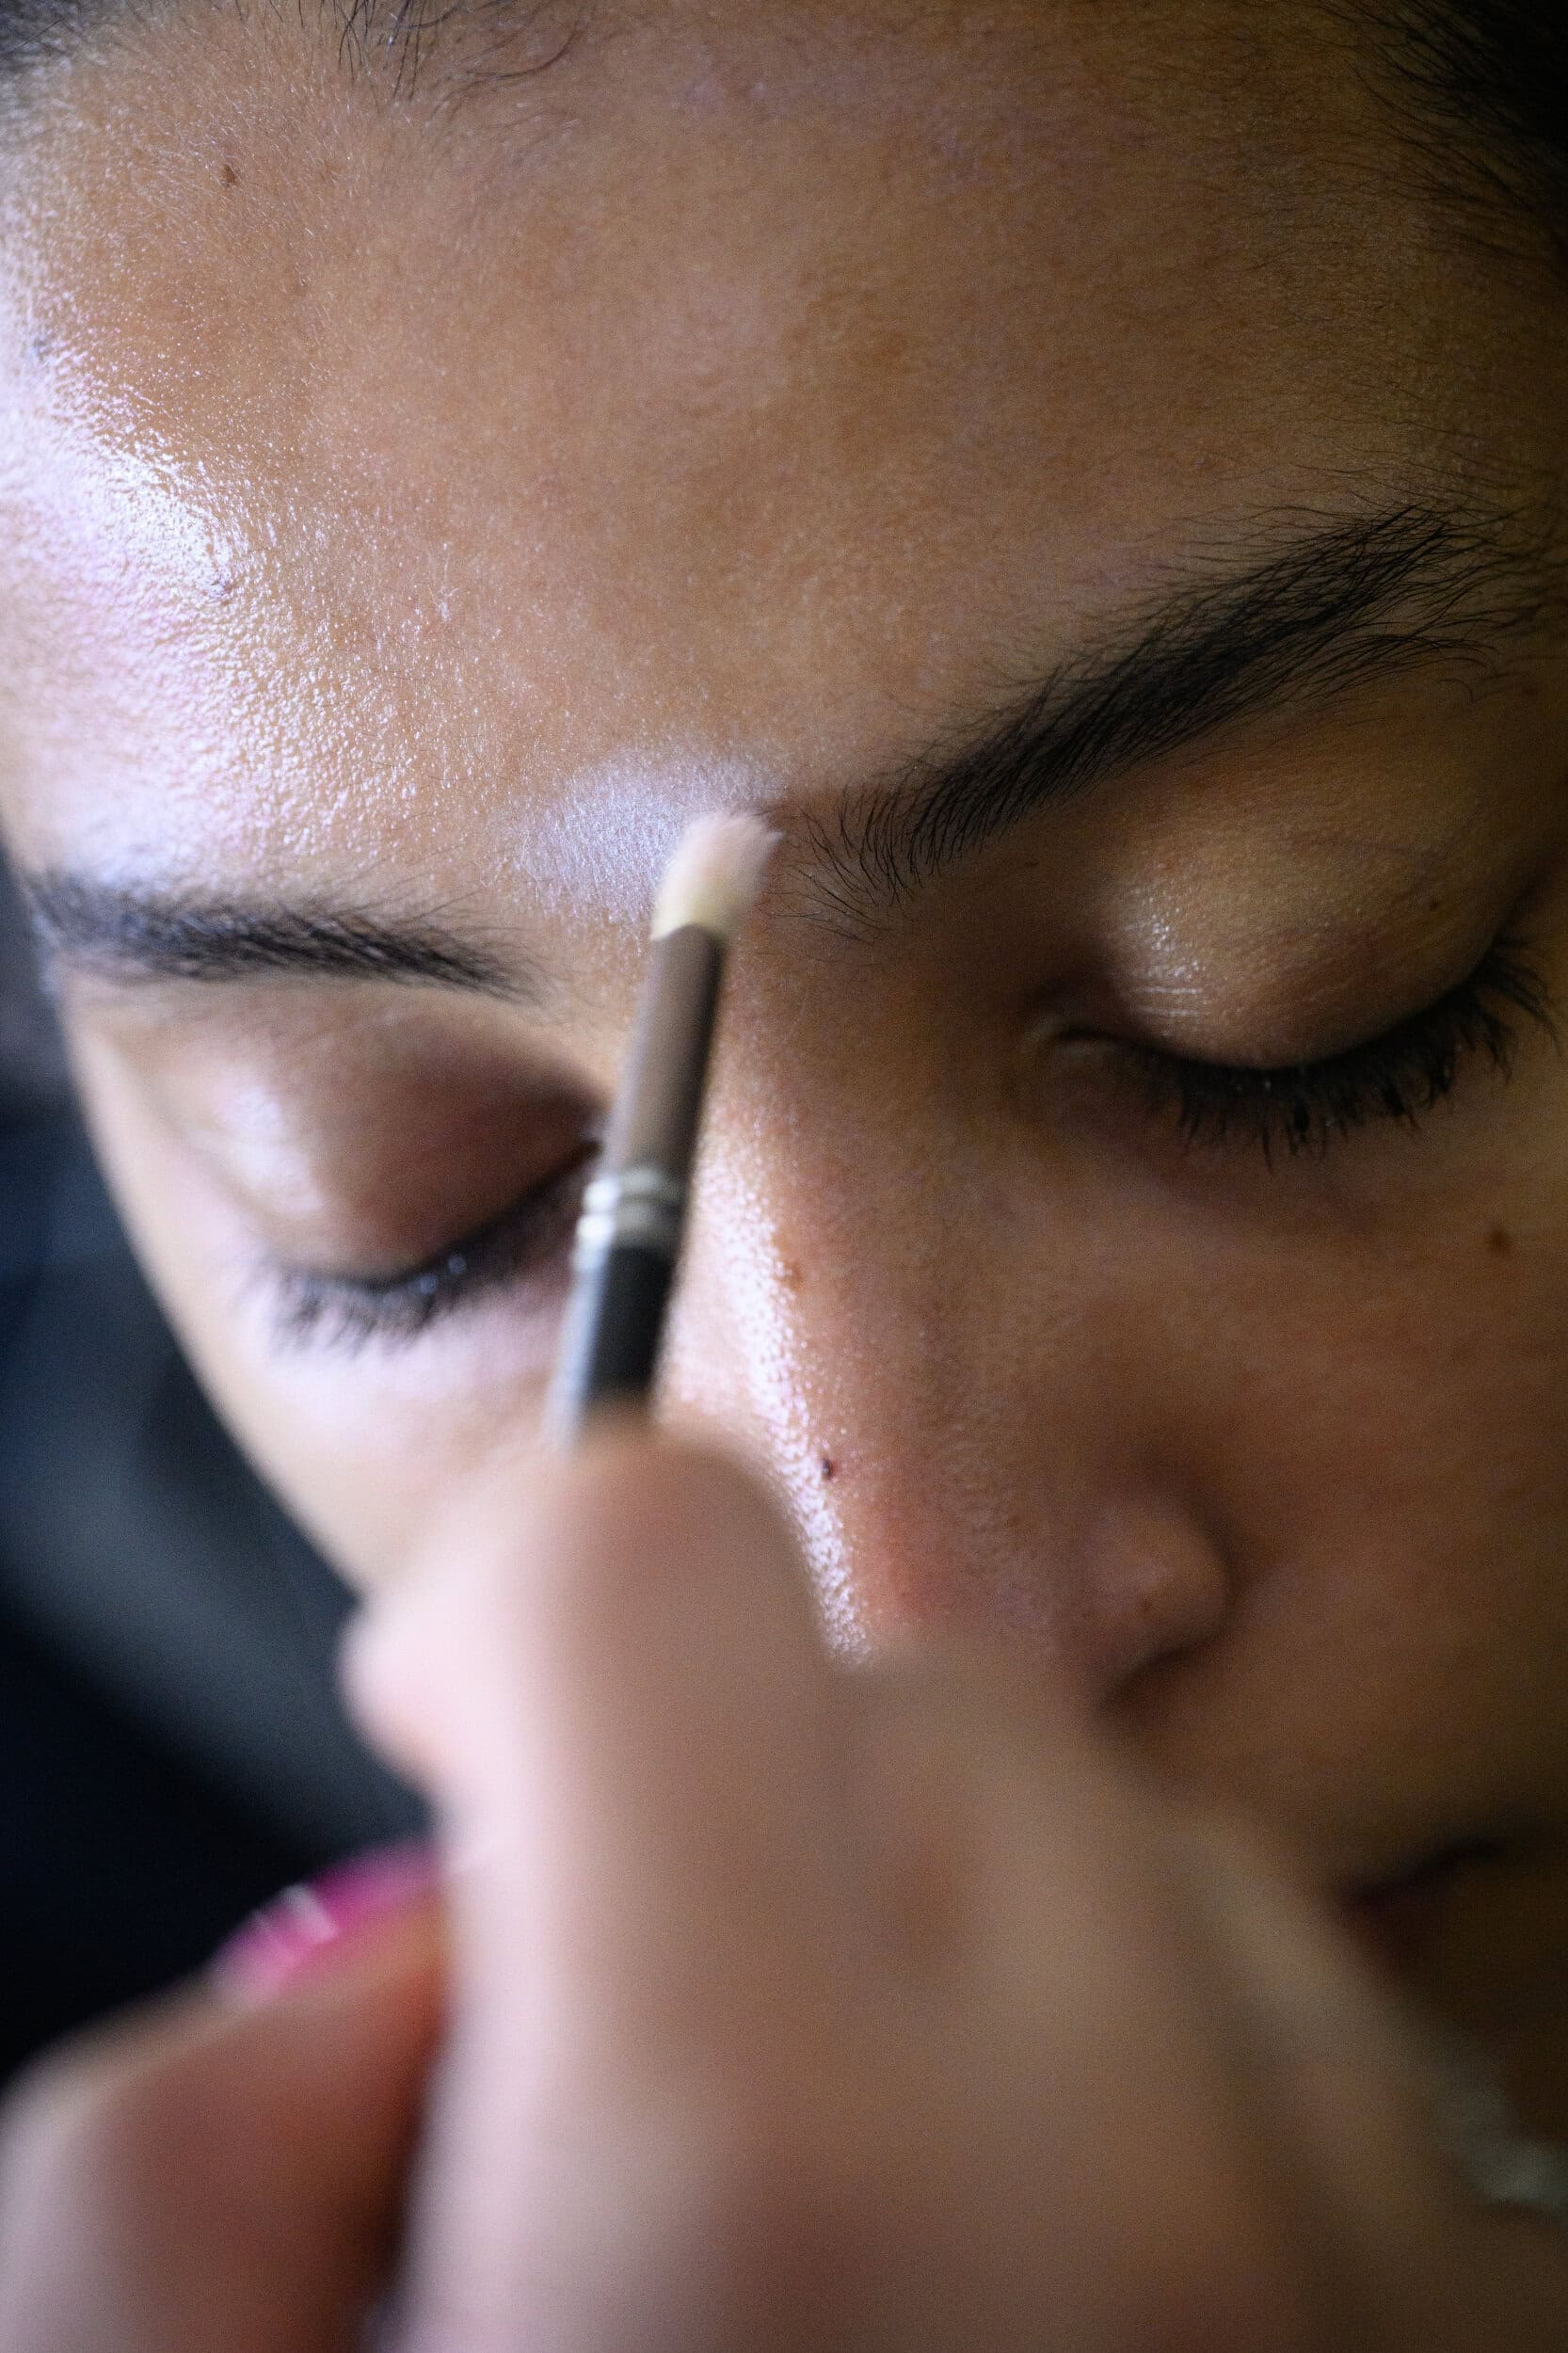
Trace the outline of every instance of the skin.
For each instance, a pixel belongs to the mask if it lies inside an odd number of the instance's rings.
[[[0,385],[0,801],[19,863],[259,899],[440,915],[517,973],[515,1000],[357,980],[135,984],[61,974],[85,1100],[133,1233],[214,1395],[258,1462],[356,1580],[395,1586],[446,1500],[527,1455],[559,1308],[558,1273],[499,1290],[404,1345],[282,1332],[269,1263],[376,1274],[456,1241],[561,1164],[607,1096],[631,1019],[648,894],[682,819],[715,802],[774,811],[786,841],[735,975],[665,1397],[671,1422],[739,1446],[785,1508],[836,1645],[880,1657],[973,1634],[999,1641],[1159,1781],[1255,1817],[1331,1897],[1482,1841],[1407,1906],[1406,1975],[1494,2055],[1532,2123],[1568,2132],[1561,1948],[1568,1911],[1567,1208],[1568,1079],[1543,1027],[1522,1018],[1509,1076],[1473,1055],[1430,1118],[1370,1125],[1300,1157],[1240,1134],[1188,1142],[1134,1073],[1128,1046],[1246,1065],[1315,1060],[1436,1000],[1506,931],[1554,998],[1568,986],[1568,669],[1528,549],[1500,563],[1498,600],[1533,609],[1489,651],[1259,714],[1036,817],[874,924],[826,920],[817,818],[994,711],[1002,690],[1116,632],[1165,584],[1299,517],[1439,499],[1518,509],[1553,555],[1568,356],[1560,292],[1537,262],[1478,243],[1418,184],[1353,56],[1284,10],[1005,9],[688,11],[584,42],[537,81],[406,98],[282,23],[179,14],[67,71],[7,138]]]

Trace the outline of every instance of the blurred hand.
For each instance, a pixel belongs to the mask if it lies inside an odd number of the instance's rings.
[[[350,1656],[351,1683],[374,1737],[433,1792],[459,1854],[447,1921],[422,1905],[332,1969],[258,2007],[199,1992],[46,2063],[15,2105],[0,2193],[0,2345],[15,2353],[349,2353],[400,2249],[395,2353],[1545,2353],[1568,2345],[1568,2249],[1544,2225],[1478,2204],[1437,2150],[1422,2063],[1354,1957],[1265,1855],[1145,1785],[1019,1664],[968,1654],[864,1673],[828,1659],[791,1543],[751,1483],[727,1465],[666,1444],[617,1436],[568,1465],[471,1497],[419,1576],[372,1609]]]

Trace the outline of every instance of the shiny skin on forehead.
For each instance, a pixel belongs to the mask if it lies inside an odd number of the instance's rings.
[[[14,705],[24,769],[37,713],[71,704],[73,743],[38,745],[49,806],[23,812],[23,840],[288,886],[328,867],[466,888],[509,860],[625,912],[687,808],[877,766],[915,728],[981,701],[1083,608],[1112,603],[1206,516],[1314,502],[1323,469],[1400,464],[1434,422],[1411,387],[1431,376],[1399,200],[1361,225],[1309,169],[1305,67],[1225,36],[1236,11],[1203,11],[1215,41],[1208,94],[1185,97],[1175,56],[1118,72],[1123,11],[1068,8],[929,18],[866,16],[698,37],[682,11],[575,67],[523,136],[488,99],[445,125],[395,106],[280,24],[174,16],[136,53],[78,72],[62,120],[23,165],[7,388],[30,435],[8,583],[34,621]],[[1360,292],[1333,354],[1293,325],[1357,272]]]

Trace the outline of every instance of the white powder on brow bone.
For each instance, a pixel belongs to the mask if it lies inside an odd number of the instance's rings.
[[[599,915],[619,924],[641,927],[647,922],[660,878],[690,822],[706,812],[755,809],[771,797],[771,781],[750,766],[692,760],[639,762],[627,758],[583,774],[544,808],[516,822],[505,863],[544,904]]]

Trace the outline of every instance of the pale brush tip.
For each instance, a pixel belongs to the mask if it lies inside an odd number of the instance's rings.
[[[748,813],[708,814],[696,820],[682,836],[665,870],[656,901],[650,936],[656,940],[683,926],[696,925],[727,942],[734,936],[752,905],[779,837],[762,819]]]

